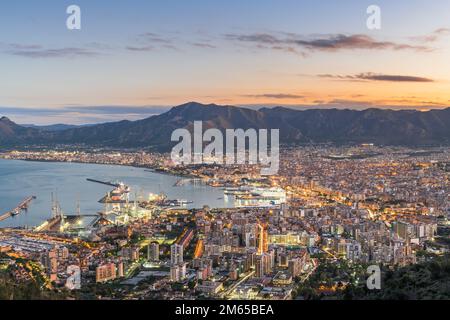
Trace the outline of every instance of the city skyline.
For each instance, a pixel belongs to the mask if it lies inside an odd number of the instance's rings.
[[[431,9],[424,0],[391,3],[384,1],[348,1],[342,4],[307,1],[284,1],[282,6],[271,1],[248,1],[243,4],[236,1],[212,4],[205,1],[174,2],[166,3],[139,1],[111,6],[106,1],[62,1],[56,5],[48,0],[25,5],[21,2],[0,4],[0,12],[7,13],[0,23],[1,30],[9,30],[0,37],[3,76],[0,88],[0,113],[19,123],[49,124],[56,123],[96,123],[126,119],[133,120],[164,112],[170,107],[189,101],[244,106],[288,106],[300,108],[345,108],[366,109],[371,107],[426,110],[450,106],[448,57],[450,28],[446,14],[450,6],[449,2],[437,1]],[[67,30],[66,25],[66,7],[76,3],[81,9],[81,30]],[[369,30],[366,25],[367,7],[373,4],[381,7],[381,30]]]

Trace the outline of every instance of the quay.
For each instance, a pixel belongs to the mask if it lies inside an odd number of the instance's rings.
[[[15,216],[21,213],[21,211],[26,210],[27,210],[32,200],[36,199],[36,196],[29,196],[21,202],[18,206],[11,210],[7,212],[0,216],[0,221],[6,220],[6,219],[10,217]]]
[[[85,179],[90,182],[98,183],[101,184],[110,186],[118,188],[120,185],[120,184],[104,181],[97,180],[89,178]]]

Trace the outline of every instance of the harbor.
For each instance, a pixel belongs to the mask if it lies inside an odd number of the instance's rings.
[[[183,209],[202,208],[206,206],[218,208],[231,208],[274,207],[284,202],[286,195],[284,191],[266,186],[260,181],[256,183],[250,182],[241,186],[212,187],[200,179],[186,178],[162,174],[144,169],[121,166],[114,166],[114,175],[111,174],[111,166],[105,165],[32,162],[1,160],[0,165],[5,164],[9,170],[16,168],[18,176],[11,175],[11,180],[21,192],[38,195],[39,200],[34,202],[27,215],[16,214],[18,208],[23,206],[8,200],[8,192],[14,193],[0,187],[3,197],[0,202],[0,207],[8,209],[0,220],[0,227],[22,227],[29,228],[38,227],[44,230],[59,230],[61,225],[67,230],[76,230],[93,225],[100,215],[104,217],[103,222],[109,219],[115,223],[126,223],[129,219],[124,216],[142,216],[142,211],[151,210],[156,207],[163,209]],[[39,170],[46,170],[50,166],[54,175],[49,175],[45,183],[40,179]],[[58,207],[61,214],[54,214],[55,206],[51,193],[58,194]],[[21,172],[26,169],[31,170],[26,179],[22,179]],[[82,215],[83,219],[68,219],[69,216],[77,217]],[[73,174],[75,166],[77,174]],[[15,207],[11,211],[8,207]],[[16,219],[9,219],[12,215]]]
[[[6,213],[17,206],[18,200],[16,194],[34,195],[38,197],[28,209],[28,214],[20,214],[11,219],[0,220],[0,227],[29,228],[38,226],[52,217],[52,204],[51,193],[57,193],[61,208],[65,215],[78,215],[78,204],[81,208],[81,215],[94,215],[105,210],[105,206],[126,205],[126,201],[118,204],[108,203],[99,203],[100,199],[116,188],[119,181],[123,181],[132,189],[128,194],[130,207],[134,206],[135,198],[138,202],[147,201],[150,194],[158,195],[165,194],[170,201],[165,202],[168,208],[201,208],[205,205],[212,207],[232,207],[234,203],[224,202],[222,189],[199,184],[186,184],[177,187],[173,186],[181,177],[167,175],[149,171],[145,169],[122,166],[114,166],[95,164],[36,162],[12,160],[0,160],[0,172],[5,171],[8,175],[0,176],[0,210]],[[112,185],[87,181],[87,178],[103,182],[111,183]],[[176,199],[184,200],[177,204]],[[44,174],[46,179],[41,179]]]
[[[51,218],[46,220],[34,229],[35,232],[54,232],[88,237],[92,230],[102,225],[109,225],[124,226],[142,219],[151,219],[154,212],[164,210],[179,210],[186,209],[188,204],[193,204],[193,201],[182,199],[170,199],[163,193],[158,194],[150,193],[146,195],[134,193],[134,199],[129,199],[133,189],[123,182],[113,182],[88,178],[86,181],[98,184],[115,187],[103,196],[98,202],[102,204],[103,208],[94,214],[82,214],[79,202],[75,214],[65,214],[58,199],[58,195],[52,193]],[[238,208],[262,208],[278,206],[286,202],[286,192],[281,188],[274,187],[270,188],[258,187],[251,185],[237,186],[223,189],[224,197],[232,197]],[[13,215],[27,208],[34,196],[22,201],[17,208],[5,214]]]

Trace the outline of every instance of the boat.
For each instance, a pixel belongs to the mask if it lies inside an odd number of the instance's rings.
[[[168,204],[173,207],[177,207],[184,206],[188,204],[192,204],[193,202],[194,201],[183,200],[177,199],[175,200],[168,200]]]
[[[241,187],[234,188],[236,187],[226,188],[224,190],[224,194],[227,195],[234,195],[232,196],[241,195],[249,194],[250,191],[251,193],[252,187],[246,186],[241,186]]]
[[[117,189],[121,191],[123,193],[130,193],[131,190],[129,186],[125,185],[123,182],[119,182]]]
[[[272,206],[279,205],[287,201],[286,191],[281,188],[264,188],[256,187],[246,194],[238,194],[234,196],[237,202],[244,206],[256,206],[254,207],[263,206],[268,206],[268,207]]]

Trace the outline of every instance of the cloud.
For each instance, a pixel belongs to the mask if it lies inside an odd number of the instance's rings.
[[[336,51],[344,49],[348,50],[363,49],[384,50],[382,49],[403,50],[415,50],[420,51],[427,50],[427,48],[422,46],[413,46],[413,45],[397,43],[385,41],[378,41],[367,35],[350,35],[350,36],[339,34],[341,35],[333,35],[326,38],[321,38],[310,40],[297,40],[293,41],[298,45],[303,46],[311,50],[317,50]]]
[[[52,48],[44,48],[43,46],[35,44],[25,44],[11,43],[9,44],[2,44],[1,47],[3,53],[11,55],[24,57],[29,58],[67,58],[86,57],[90,57],[100,55],[100,52],[95,50],[78,47]]]
[[[168,44],[166,44],[161,47],[163,48],[170,49],[176,51],[182,51],[181,49],[174,45]]]
[[[133,44],[129,44],[129,45],[125,47],[126,50],[134,52],[147,52],[162,49],[168,49],[177,51],[181,51],[180,50],[177,45],[178,40],[175,38],[150,32],[146,32],[148,33],[143,33],[138,35]]]
[[[251,42],[267,44],[279,44],[283,43],[283,40],[279,39],[273,35],[262,33],[258,33],[254,34],[245,35],[231,34],[226,34],[225,37],[229,40],[233,40],[245,42]]]
[[[37,50],[42,49],[42,46],[34,44],[26,45],[28,44],[23,44],[11,43],[13,44],[9,44],[9,46],[15,49],[20,50]]]
[[[55,58],[74,57],[78,57],[82,56],[86,57],[97,56],[99,53],[81,48],[63,48],[59,49],[54,49],[32,50],[11,51],[10,53],[14,55],[32,58]]]
[[[281,93],[275,94],[271,93],[267,93],[267,94],[245,95],[241,95],[244,97],[253,98],[258,98],[277,99],[301,99],[306,97],[302,95],[290,94],[285,94]]]
[[[411,37],[410,39],[414,41],[428,43],[435,42],[441,39],[441,37],[445,36],[450,35],[450,28],[440,28],[438,29],[437,29],[430,34],[423,36],[419,36]]]
[[[441,28],[436,30],[435,29],[434,34],[441,35],[450,35],[450,28]]]
[[[152,46],[144,46],[140,47],[132,46],[128,46],[127,45],[126,50],[131,51],[140,52],[144,52],[153,51],[154,49],[154,47]]]
[[[148,32],[146,33],[140,34],[139,37],[148,42],[157,43],[169,44],[173,42],[172,39],[167,38],[163,36],[154,33]]]
[[[308,52],[322,51],[333,52],[344,50],[399,50],[426,51],[431,51],[432,49],[426,46],[377,40],[372,37],[363,34],[347,35],[343,34],[325,35],[317,35],[307,37],[290,33],[279,35],[264,33],[256,33],[252,34],[226,34],[225,37],[227,40],[255,44],[261,48],[283,49],[286,51],[290,51],[304,55]],[[299,49],[305,51],[298,52]]]
[[[213,49],[217,48],[216,46],[209,43],[199,42],[193,42],[195,43],[191,43],[191,45],[196,47],[203,48]]]
[[[355,75],[340,75],[322,74],[317,77],[324,78],[334,79],[341,80],[357,81],[361,80],[376,81],[401,82],[434,82],[434,80],[428,78],[415,76],[394,75],[378,74],[369,72],[367,73],[362,73]]]
[[[289,53],[292,53],[303,57],[307,57],[307,54],[304,52],[299,51],[295,48],[291,46],[282,46],[276,45],[269,48],[272,48],[270,49],[282,51]]]

